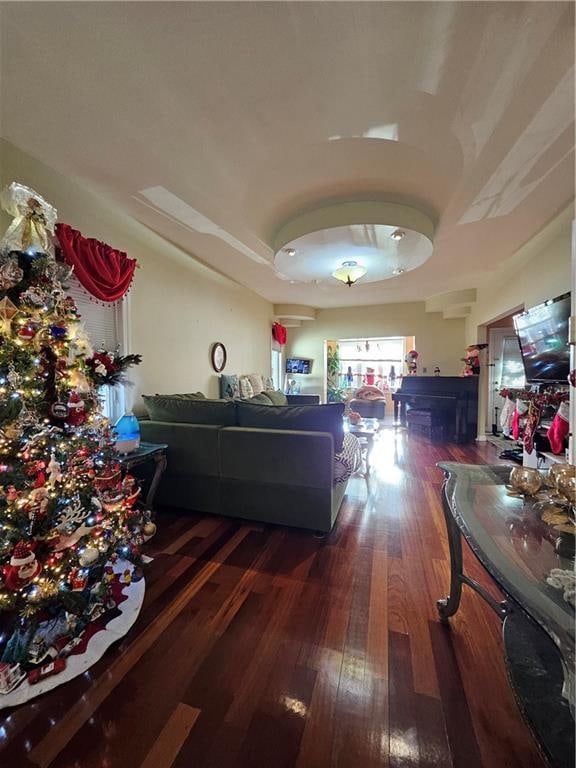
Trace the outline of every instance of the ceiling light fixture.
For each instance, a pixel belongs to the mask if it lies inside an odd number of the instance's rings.
[[[292,248],[293,247],[288,247],[283,249],[287,256],[292,257],[296,255],[296,249]]]
[[[405,235],[404,231],[399,229],[395,229],[390,235],[391,239],[396,240],[394,241],[399,241],[403,239]]]
[[[405,269],[401,267],[400,267],[393,269],[393,275],[399,275],[404,273],[405,271]]]
[[[332,274],[333,277],[350,287],[360,278],[366,274],[367,270],[366,268],[355,261],[344,261],[340,267],[335,270]]]

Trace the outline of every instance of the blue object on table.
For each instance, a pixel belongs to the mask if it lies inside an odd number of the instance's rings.
[[[122,453],[129,453],[137,449],[140,444],[140,428],[138,420],[132,412],[127,412],[118,420],[114,426],[114,431],[116,435],[116,442],[115,444],[116,450]]]

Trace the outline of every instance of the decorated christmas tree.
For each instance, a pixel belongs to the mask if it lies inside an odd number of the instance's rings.
[[[127,584],[140,576],[141,546],[145,538],[154,532],[155,526],[136,504],[138,489],[133,478],[122,475],[110,426],[100,413],[99,386],[119,379],[125,366],[139,362],[139,356],[124,357],[93,350],[73,300],[66,293],[65,284],[71,269],[56,260],[53,237],[56,212],[37,192],[13,183],[3,194],[2,205],[15,218],[0,243],[0,637],[4,639],[0,647],[0,694],[18,685],[25,671],[34,683],[35,666],[48,656],[59,659],[51,671],[56,672],[65,667],[65,658],[90,623],[116,608],[118,597],[114,565],[119,562]]]

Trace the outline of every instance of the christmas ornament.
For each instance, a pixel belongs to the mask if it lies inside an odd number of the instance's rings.
[[[67,329],[63,325],[54,325],[50,326],[50,334],[54,339],[61,340],[65,338],[67,334]]]
[[[70,573],[68,580],[72,591],[80,591],[84,590],[88,582],[88,575],[80,569],[74,568]]]
[[[18,265],[17,259],[11,258],[0,266],[0,289],[4,290],[8,290],[20,283],[24,275],[23,270]]]
[[[143,529],[143,533],[146,541],[154,536],[156,532],[157,528],[156,523],[149,521],[144,524]]]
[[[85,402],[82,400],[77,392],[71,392],[68,400],[67,409],[67,421],[70,426],[78,426],[84,423],[87,417],[85,407]]]
[[[24,325],[18,332],[18,336],[25,341],[29,341],[33,339],[37,334],[37,330],[31,325]]]
[[[67,418],[68,412],[67,406],[64,403],[56,402],[50,406],[50,414],[54,420],[59,421],[63,421]]]
[[[42,572],[42,564],[38,562],[30,544],[22,540],[15,547],[12,554],[9,565],[4,567],[4,582],[6,587],[10,590],[17,590],[29,583]]]
[[[79,558],[79,562],[81,566],[86,567],[90,566],[98,560],[99,556],[99,551],[92,547],[86,547],[81,554]]]
[[[0,320],[4,329],[8,329],[13,318],[19,311],[15,304],[5,295],[0,301]]]
[[[52,487],[58,482],[62,482],[62,477],[61,466],[55,458],[54,453],[52,453],[51,458],[49,462],[47,467],[48,473],[48,484]]]
[[[53,254],[53,236],[57,215],[56,209],[50,205],[36,192],[32,189],[16,182],[12,182],[9,187],[3,190],[0,200],[2,206],[14,219],[0,242],[0,253],[8,253],[12,251],[27,251],[31,254]]]
[[[35,307],[41,307],[46,306],[49,300],[49,296],[47,292],[38,287],[31,286],[21,293],[20,298],[21,303],[25,304],[29,304]]]

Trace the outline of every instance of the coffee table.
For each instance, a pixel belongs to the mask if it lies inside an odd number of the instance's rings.
[[[373,445],[374,439],[380,428],[380,423],[378,419],[374,418],[365,418],[356,424],[351,423],[346,417],[344,423],[344,430],[356,436],[360,442],[363,460],[365,464],[365,470],[364,474],[367,478],[370,473],[370,455]]]
[[[443,499],[451,561],[451,580],[448,597],[437,601],[441,621],[447,622],[459,608],[462,588],[464,584],[476,591],[503,620],[503,644],[509,678],[520,709],[550,765],[556,768],[573,768],[574,745],[575,655],[575,608],[563,598],[563,593],[546,582],[551,570],[555,568],[568,570],[574,568],[574,558],[560,553],[557,540],[561,533],[542,521],[534,500],[509,496],[506,489],[511,467],[462,464],[444,462],[437,464],[445,472]],[[505,599],[497,600],[480,584],[463,572],[462,536],[474,554],[502,591]]]

